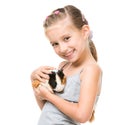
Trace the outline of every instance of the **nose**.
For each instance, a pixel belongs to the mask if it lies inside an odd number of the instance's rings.
[[[59,49],[61,53],[65,53],[67,49],[67,45],[64,43],[62,43],[59,45]]]

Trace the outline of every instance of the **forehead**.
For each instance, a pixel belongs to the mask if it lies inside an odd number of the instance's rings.
[[[62,33],[63,31],[62,30],[64,30],[64,31],[67,30],[73,29],[77,29],[72,22],[70,18],[71,17],[67,17],[65,18],[60,20],[50,26],[45,29],[45,33],[47,34],[51,32],[58,31],[59,30],[60,32],[60,29]]]

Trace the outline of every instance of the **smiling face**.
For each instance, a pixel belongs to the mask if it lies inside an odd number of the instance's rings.
[[[86,48],[89,49],[88,45],[88,41],[87,41],[89,34],[89,29],[88,25],[84,25],[81,29],[76,28],[71,21],[72,20],[68,17],[66,17],[66,18],[59,21],[47,28],[46,29],[45,31],[46,35],[48,38],[56,53],[57,54],[62,58],[69,61],[70,62],[74,62],[78,60],[83,56],[81,55],[84,55],[86,51]]]

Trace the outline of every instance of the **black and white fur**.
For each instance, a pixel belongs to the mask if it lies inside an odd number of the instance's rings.
[[[44,86],[50,90],[52,92],[59,92],[63,91],[64,87],[65,87],[66,79],[64,74],[62,70],[52,70],[50,75],[49,73],[49,77],[50,77],[48,81],[45,82],[47,83],[40,83],[40,85]]]

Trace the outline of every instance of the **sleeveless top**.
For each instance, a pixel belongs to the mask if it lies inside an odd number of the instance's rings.
[[[40,117],[38,123],[38,125],[81,125],[81,124],[75,121],[69,117],[67,116],[55,107],[56,106],[51,103],[47,101],[44,105],[43,109],[42,109]],[[66,85],[63,92],[61,93],[55,93],[55,94],[68,101],[72,102],[77,103],[79,99],[80,89],[80,72],[71,76],[68,76],[66,81]]]

